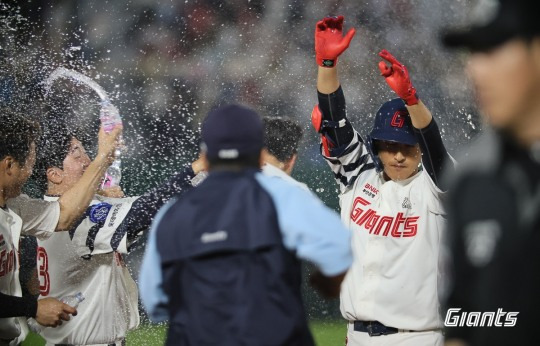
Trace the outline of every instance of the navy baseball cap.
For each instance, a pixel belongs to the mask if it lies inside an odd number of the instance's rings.
[[[380,140],[400,143],[410,145],[414,145],[418,143],[416,136],[415,136],[411,120],[403,99],[397,98],[383,104],[376,114],[373,128],[369,136],[373,140]]]
[[[209,112],[202,125],[202,137],[201,150],[206,153],[207,157],[211,159],[236,159],[240,157],[258,153],[263,148],[264,136],[264,127],[262,119],[255,111],[240,105],[232,104],[217,108]]]
[[[472,26],[463,30],[455,30],[446,32],[443,36],[443,41],[446,46],[451,47],[463,47],[468,48],[473,51],[485,51],[498,46],[513,38],[524,38],[528,39],[540,35],[540,20],[537,19],[540,12],[540,1],[536,0],[490,0],[481,3],[484,7],[477,10],[480,15]]]

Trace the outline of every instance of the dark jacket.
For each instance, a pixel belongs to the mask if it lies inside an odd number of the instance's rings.
[[[168,306],[170,321],[167,340],[167,345],[314,345],[308,329],[300,289],[300,264],[295,255],[284,247],[275,208],[271,196],[257,183],[254,170],[241,173],[225,172],[213,172],[200,186],[188,192],[168,210],[161,222],[157,242],[163,269],[163,290],[170,299]]]
[[[447,208],[449,219],[449,244],[453,260],[452,284],[446,308],[462,308],[461,312],[495,313],[492,324],[501,323],[507,327],[448,327],[446,332],[447,338],[461,338],[473,345],[540,345],[540,334],[537,330],[538,313],[540,309],[540,206],[540,161],[535,160],[531,152],[517,146],[513,140],[503,134],[487,131],[473,146],[469,157],[460,162],[459,173],[452,177],[452,183],[449,192]],[[490,324],[490,315],[482,314],[479,323]],[[516,325],[512,327],[512,312],[517,312]],[[477,319],[472,315],[470,321]]]

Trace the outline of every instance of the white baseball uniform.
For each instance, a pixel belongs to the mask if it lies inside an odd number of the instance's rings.
[[[21,218],[12,211],[8,209],[0,209],[0,292],[15,296],[22,296],[21,286],[19,282],[18,257],[18,242],[20,235],[22,224]],[[20,335],[21,331],[18,318],[2,318],[0,321],[0,339],[7,340],[16,338]],[[4,342],[0,341],[0,344],[8,344]]]
[[[139,323],[137,288],[121,256],[128,252],[127,227],[122,223],[136,198],[106,198],[97,195],[88,209],[85,217],[73,232],[60,232],[45,240],[38,240],[37,264],[40,283],[40,298],[52,296],[57,298],[81,292],[86,299],[78,306],[78,315],[56,328],[44,328],[41,334],[49,344],[64,344],[83,345],[106,344],[118,342],[125,338],[127,332],[137,327]],[[45,196],[45,200],[53,200],[57,198]]]
[[[439,261],[439,249],[445,220],[440,198],[443,192],[436,186],[427,172],[423,170],[403,181],[385,181],[382,175],[375,170],[372,159],[356,131],[342,157],[326,157],[340,187],[340,203],[342,220],[352,232],[352,246],[355,259],[342,285],[340,309],[344,318],[350,321],[377,321],[388,327],[421,332],[442,328],[442,323],[439,313],[438,282],[440,278]],[[412,333],[374,337],[362,332],[358,332],[353,335],[349,334],[349,344],[355,344],[351,338],[383,343],[397,344],[400,339],[411,339],[411,344],[421,345],[415,337],[425,337],[425,333]],[[432,340],[442,343],[442,335],[438,333]]]
[[[31,199],[27,196],[22,195],[16,198],[7,201],[7,208],[0,209],[0,293],[21,297],[22,291],[19,279],[19,259],[18,250],[21,233],[33,235],[44,240],[53,234],[59,219],[60,212],[59,203]],[[26,318],[19,317],[15,318],[0,318],[0,345],[15,345],[23,341],[29,331],[26,325]]]

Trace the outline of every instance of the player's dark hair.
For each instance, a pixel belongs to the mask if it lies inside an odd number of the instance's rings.
[[[241,156],[236,159],[224,159],[214,158],[208,159],[209,166],[209,170],[217,170],[238,171],[253,168],[260,169],[260,153],[254,154]]]
[[[29,155],[32,143],[35,143],[39,135],[39,125],[35,122],[25,118],[16,111],[8,107],[2,107],[0,110],[0,161],[10,155],[19,165],[24,165]]]
[[[71,144],[71,140],[75,137],[74,133],[69,129],[63,118],[56,115],[54,111],[49,111],[44,118],[42,122],[42,126],[43,132],[37,146],[37,154],[36,163],[32,177],[36,182],[43,193],[47,190],[47,168],[56,167],[63,169],[63,162],[69,152]]]
[[[299,142],[301,141],[303,134],[302,128],[294,121],[288,118],[280,117],[264,117],[263,119],[265,127],[265,136],[264,141],[266,149],[281,162],[287,162],[297,153]]]

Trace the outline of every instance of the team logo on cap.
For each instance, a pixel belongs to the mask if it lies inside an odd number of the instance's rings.
[[[408,113],[404,111],[400,110],[399,110],[394,113],[394,114],[391,121],[391,126],[395,127],[402,128],[405,122],[405,115],[406,117]]]
[[[108,203],[103,202],[92,206],[89,211],[88,214],[90,221],[94,223],[104,223],[106,219],[110,209],[111,209],[112,205]]]

